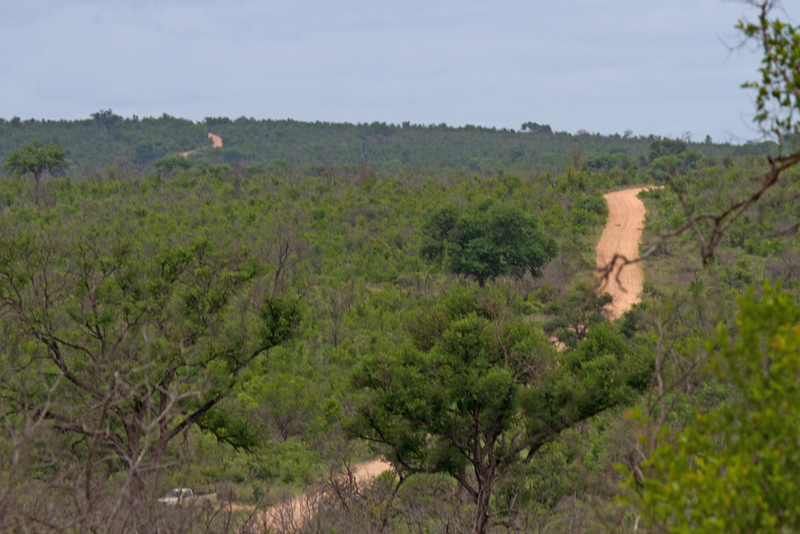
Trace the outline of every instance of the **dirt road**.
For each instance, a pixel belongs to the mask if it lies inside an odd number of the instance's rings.
[[[212,139],[212,144],[213,148],[223,148],[223,143],[221,137],[212,133],[208,133],[208,138]],[[189,155],[203,149],[199,148],[194,150],[179,154],[184,157],[188,157]]]
[[[209,137],[212,141],[213,148],[221,148],[223,147],[223,143],[221,137],[212,133],[208,133],[208,139]]]
[[[597,247],[597,267],[606,266],[617,252],[631,260],[639,256],[639,242],[645,218],[645,207],[637,197],[638,193],[645,188],[634,188],[615,192],[604,195],[609,207],[609,214],[606,226]],[[635,304],[639,302],[644,280],[641,263],[624,266],[621,271],[619,267],[615,268],[606,284],[601,287],[601,291],[611,293],[613,300],[610,309],[612,320],[619,318]],[[619,272],[619,284],[616,279]]]
[[[275,532],[283,532],[296,529],[304,524],[313,514],[315,502],[322,496],[319,491],[311,491],[302,494],[288,501],[272,507],[254,517],[256,529],[268,530]],[[369,485],[371,481],[384,472],[391,469],[391,464],[380,459],[358,465],[353,468],[352,475],[357,485],[361,487]]]

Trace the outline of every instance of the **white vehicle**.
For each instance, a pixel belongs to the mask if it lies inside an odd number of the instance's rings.
[[[200,503],[212,502],[216,501],[216,493],[212,492],[200,492],[196,493],[188,488],[175,488],[169,492],[163,497],[158,500],[158,502],[168,506],[185,505]]]

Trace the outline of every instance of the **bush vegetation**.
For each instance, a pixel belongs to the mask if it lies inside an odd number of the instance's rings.
[[[764,532],[796,530],[797,412],[794,408],[800,274],[798,152],[785,153],[798,133],[791,114],[770,114],[772,97],[784,111],[798,107],[793,79],[779,76],[800,64],[796,29],[768,18],[772,2],[764,2],[758,24],[742,24],[743,34],[766,48],[757,95],[757,121],[782,142],[734,146],[650,137],[571,135],[528,121],[519,132],[473,127],[332,124],[211,118],[197,124],[172,117],[123,119],[104,109],[85,121],[0,121],[0,154],[7,163],[0,187],[0,531],[39,532],[463,532]],[[640,194],[648,210],[644,239],[646,282],[641,302],[612,324],[602,311],[609,298],[598,293],[594,248],[608,214],[603,193],[636,185],[667,185]],[[179,486],[213,490],[229,506],[167,508],[156,504],[160,494]],[[395,466],[368,485],[351,476],[353,465],[379,455]],[[304,521],[285,503],[270,524],[260,512],[309,487],[323,487],[300,502]],[[39,172],[20,159],[41,150],[36,138],[50,144],[58,161]],[[221,134],[225,147],[210,149],[207,132]]]

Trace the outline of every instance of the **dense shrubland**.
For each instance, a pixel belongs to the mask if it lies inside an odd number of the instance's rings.
[[[308,521],[300,524],[284,506],[280,529],[319,532],[794,532],[797,528],[797,394],[799,257],[796,123],[797,29],[769,18],[773,2],[751,2],[761,9],[759,22],[739,27],[764,50],[760,81],[746,84],[756,89],[757,123],[781,142],[735,147],[670,139],[553,133],[549,126],[525,122],[522,133],[473,127],[316,124],[208,118],[201,125],[171,117],[122,119],[106,109],[85,122],[0,120],[0,156],[37,139],[59,153],[59,163],[38,174],[10,157],[0,190],[0,531],[30,532],[264,532],[259,511],[311,486],[322,488],[301,503]],[[646,281],[641,303],[612,324],[606,320],[594,262],[594,247],[607,215],[603,192],[635,184],[667,185],[641,195],[649,211],[644,240]],[[224,506],[163,508],[155,498],[175,486],[215,489]],[[379,454],[395,467],[367,486],[347,476],[353,464]],[[175,154],[203,146],[211,128],[226,141],[225,149],[202,149],[186,159]]]
[[[643,303],[611,326],[584,297],[595,292],[594,247],[607,214],[602,192],[659,177],[645,169],[567,168],[564,172],[475,174],[406,169],[393,175],[333,173],[321,176],[198,163],[187,168],[171,167],[145,176],[121,174],[115,167],[86,175],[74,170],[44,180],[42,208],[35,207],[30,178],[7,175],[0,183],[4,255],[3,310],[3,403],[15,416],[5,416],[3,446],[8,452],[2,498],[9,510],[25,510],[9,519],[47,531],[46,514],[60,527],[114,524],[132,502],[142,525],[150,521],[168,527],[173,518],[152,505],[155,496],[173,486],[215,487],[239,503],[265,505],[326,480],[338,488],[333,472],[376,453],[391,455],[389,450],[350,440],[360,433],[345,429],[365,401],[350,377],[366,360],[388,365],[419,332],[420,317],[457,297],[481,310],[474,276],[452,275],[421,257],[427,221],[444,205],[467,211],[480,206],[502,205],[523,211],[557,244],[557,256],[542,269],[541,277],[502,277],[486,282],[494,317],[515,333],[553,331],[571,347],[562,358],[541,340],[544,360],[527,362],[526,380],[542,380],[550,361],[572,362],[559,370],[581,370],[576,382],[608,379],[609,362],[634,358],[644,379],[611,402],[564,412],[565,424],[526,452],[526,461],[508,464],[493,484],[486,527],[492,530],[592,531],[602,523],[630,526],[633,516],[611,500],[624,477],[613,465],[637,466],[635,423],[624,417],[626,406],[647,407],[636,395],[648,389],[654,358],[659,358],[664,381],[677,380],[704,358],[702,347],[719,320],[730,318],[735,295],[748,285],[766,279],[795,284],[793,240],[777,239],[759,250],[732,236],[709,267],[685,261],[692,241],[673,240],[647,267],[649,281]],[[66,342],[92,338],[92,324],[118,331],[157,279],[152,267],[185,266],[166,315],[157,317],[122,341],[133,353],[153,342],[160,352],[182,355],[181,387],[173,388],[175,425],[217,394],[219,400],[159,451],[140,446],[149,468],[134,472],[108,441],[69,430],[67,416],[91,429],[101,429],[103,400],[70,388],[46,354],[50,347],[39,323],[49,316],[55,333],[72,332]],[[368,531],[373,528],[404,531],[407,524],[434,531],[474,527],[475,510],[463,488],[474,483],[472,470],[446,468],[434,461],[406,479],[383,475],[370,489],[339,488],[339,497],[319,500],[316,526]],[[762,162],[742,157],[729,168],[699,161],[676,175],[698,205],[715,200],[709,185],[732,198]],[[21,267],[54,277],[71,272],[63,300],[23,318],[12,314],[12,280],[37,280]],[[680,395],[669,417],[679,427],[691,420],[693,409],[708,410],[728,395],[726,387],[697,373],[682,378]],[[675,226],[675,196],[667,190],[646,193],[650,230]],[[279,313],[270,324],[266,306],[287,302],[299,319],[259,352],[244,347],[283,324]],[[114,389],[115,402],[135,404],[154,374],[128,366],[130,385]],[[226,318],[206,332],[208,343],[192,334],[192,348],[180,344],[212,308]],[[225,520],[241,521],[247,511],[186,521],[196,529],[224,529]],[[751,216],[765,236],[793,215],[792,205],[778,218]],[[97,302],[106,302],[106,314],[87,308],[90,282],[103,279],[94,287]],[[195,368],[186,354],[193,349],[216,363]],[[97,383],[116,375],[98,365],[92,379]],[[164,341],[156,341],[147,329],[170,321],[160,331]],[[523,420],[511,417],[506,431],[512,432]],[[28,302],[43,303],[31,285]],[[589,392],[589,386],[571,385],[567,390]],[[44,408],[61,418],[40,416]]]
[[[26,453],[15,458],[2,497],[20,509],[35,496],[62,510],[57,521],[86,528],[112,521],[128,501],[138,507],[173,485],[234,487],[237,501],[263,501],[319,481],[331,466],[370,454],[363,446],[349,446],[340,424],[352,415],[361,395],[349,385],[349,376],[365,359],[387,354],[405,343],[407,318],[436,304],[444,296],[474,283],[470,277],[452,277],[420,257],[424,221],[443,204],[464,208],[495,204],[519,209],[560,245],[559,258],[545,267],[542,278],[502,278],[486,284],[502,294],[503,313],[536,326],[545,305],[564,296],[575,279],[590,280],[593,244],[607,214],[598,192],[633,178],[617,171],[599,174],[573,169],[558,175],[443,176],[417,173],[362,179],[340,174],[294,180],[284,174],[200,164],[142,176],[121,176],[112,170],[83,177],[78,173],[45,179],[40,209],[32,201],[33,184],[27,176],[6,176],[2,181],[3,323],[4,406],[17,414],[6,421],[4,447]],[[74,494],[65,502],[47,489],[64,486]],[[23,521],[45,521],[44,517],[27,510]],[[96,509],[92,503],[105,494],[115,498]],[[53,452],[48,445],[55,435],[61,445]]]
[[[0,119],[0,158],[5,158],[15,148],[36,139],[44,143],[61,143],[67,151],[73,173],[92,174],[113,165],[123,177],[139,171],[151,172],[158,160],[181,153],[197,149],[184,164],[193,162],[244,167],[259,165],[273,173],[295,178],[308,174],[324,177],[336,173],[362,176],[371,172],[386,175],[404,172],[493,174],[502,169],[518,173],[586,166],[592,170],[647,168],[655,162],[655,169],[674,161],[676,149],[688,147],[690,156],[685,163],[690,166],[702,159],[706,164],[719,164],[737,157],[763,155],[774,149],[774,143],[752,143],[744,145],[692,141],[688,134],[680,141],[653,136],[611,135],[590,134],[583,131],[573,134],[540,129],[518,131],[473,126],[453,127],[445,125],[387,124],[308,123],[290,120],[271,120],[208,118],[197,123],[165,114],[160,117],[120,117],[107,110],[93,114],[97,118],[71,121]],[[206,135],[210,132],[221,136],[224,146],[213,151]],[[670,148],[654,152],[653,143],[663,143]]]

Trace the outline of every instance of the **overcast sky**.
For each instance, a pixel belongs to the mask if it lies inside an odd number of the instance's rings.
[[[744,15],[756,15],[747,5],[719,0],[407,0],[400,2],[356,0],[135,0],[0,0],[0,117],[80,119],[107,107],[119,115],[159,116],[163,113],[195,120],[210,116],[292,119],[308,121],[470,124],[514,128],[528,121],[550,124],[554,130],[649,134],[676,137],[689,130],[697,140],[709,135],[715,140],[758,138],[750,126],[752,95],[739,84],[757,76],[758,56],[755,52],[731,52],[727,46],[738,42],[734,24]],[[784,0],[785,18],[795,23],[800,19],[800,0]]]

